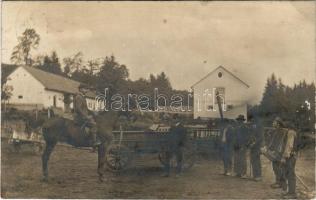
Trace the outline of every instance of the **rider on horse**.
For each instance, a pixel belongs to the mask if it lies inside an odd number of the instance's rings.
[[[90,128],[90,129],[89,133],[91,134],[92,142],[93,146],[97,146],[101,144],[97,139],[97,128],[96,123],[93,117],[89,112],[87,105],[86,98],[85,100],[85,95],[89,90],[88,86],[84,84],[80,84],[79,87],[79,93],[75,95],[74,108],[74,114],[75,114],[74,118],[76,123],[80,125],[83,129],[86,127]]]

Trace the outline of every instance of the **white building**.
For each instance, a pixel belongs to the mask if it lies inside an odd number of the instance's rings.
[[[12,73],[8,75],[6,85],[13,87],[12,95],[9,100],[8,104],[21,109],[26,109],[43,108],[54,107],[62,109],[63,111],[67,111],[73,107],[73,96],[79,92],[79,88],[80,82],[75,81],[68,78],[50,73],[32,67],[22,66],[18,66]],[[90,110],[96,110],[97,108],[95,101],[95,94],[92,92],[88,92],[87,97],[87,105]],[[64,101],[65,97],[71,101]]]
[[[223,110],[223,114],[224,118],[233,119],[237,117],[240,114],[244,115],[247,119],[247,106],[249,98],[249,90],[248,92],[249,85],[240,79],[235,75],[223,67],[219,66],[193,85],[192,87],[194,100],[194,118],[219,118],[220,116],[219,110],[217,102],[216,94],[218,91],[222,104]]]

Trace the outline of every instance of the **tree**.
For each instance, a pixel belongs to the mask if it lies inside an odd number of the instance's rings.
[[[275,116],[279,116],[283,119],[288,122],[287,125],[300,130],[312,130],[314,125],[315,119],[315,104],[314,106],[315,98],[315,85],[313,84],[308,85],[305,80],[295,84],[293,88],[284,85],[281,79],[277,79],[273,73],[270,78],[268,78],[262,100],[259,106],[259,109],[251,110],[251,112],[259,113],[264,118],[266,123],[270,125],[272,121]]]
[[[39,68],[39,69],[52,73],[60,75],[62,74],[61,65],[59,62],[59,59],[56,52],[54,50],[51,55],[52,56],[47,56],[47,55],[43,57],[43,61],[38,63],[40,64],[35,66]]]
[[[63,61],[65,65],[64,70],[64,74],[68,76],[71,76],[71,73],[75,71],[80,71],[82,67],[83,63],[83,56],[82,52],[79,52],[74,55],[70,57],[64,58]]]
[[[89,60],[87,64],[87,67],[85,69],[88,73],[92,75],[93,73],[94,75],[96,71],[97,73],[100,69],[100,64],[99,59],[91,59],[93,60]]]
[[[40,38],[39,33],[38,35],[34,29],[27,29],[23,32],[22,36],[18,37],[18,45],[14,47],[11,57],[11,62],[13,62],[15,64],[19,64],[32,65],[32,61],[30,52],[31,52],[32,49],[37,49],[38,45],[39,47]]]
[[[113,56],[107,57],[105,58],[100,68],[100,70],[98,74],[97,75],[97,91],[103,93],[106,87],[107,89],[108,87],[110,96],[124,89],[123,84],[127,81],[129,74],[127,67],[124,65],[119,64],[115,59],[116,58],[112,55]]]
[[[262,114],[263,114],[267,116],[271,116],[276,114],[277,112],[277,101],[276,103],[278,89],[278,85],[277,80],[274,74],[273,75],[272,73],[271,78],[268,78],[267,83],[265,87],[265,91],[264,91],[262,100],[260,104],[261,115]]]

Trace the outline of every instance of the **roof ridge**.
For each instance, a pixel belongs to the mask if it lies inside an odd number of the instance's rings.
[[[77,82],[78,83],[82,83],[80,82],[75,80],[68,77],[66,77],[56,74],[42,70],[34,67],[23,65],[24,66],[20,66],[26,69],[28,69],[38,71],[42,73],[44,73],[50,76],[53,76],[65,79],[71,81]]]

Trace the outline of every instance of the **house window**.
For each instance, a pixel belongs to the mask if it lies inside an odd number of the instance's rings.
[[[221,73],[223,72],[219,72],[218,75],[219,78],[221,78],[223,74]]]
[[[56,96],[53,96],[53,107],[56,107],[57,105],[57,100]]]
[[[212,110],[213,108],[212,104],[211,106],[210,104],[208,107],[208,110]]]
[[[19,95],[18,98],[19,99],[23,99],[23,95]]]

